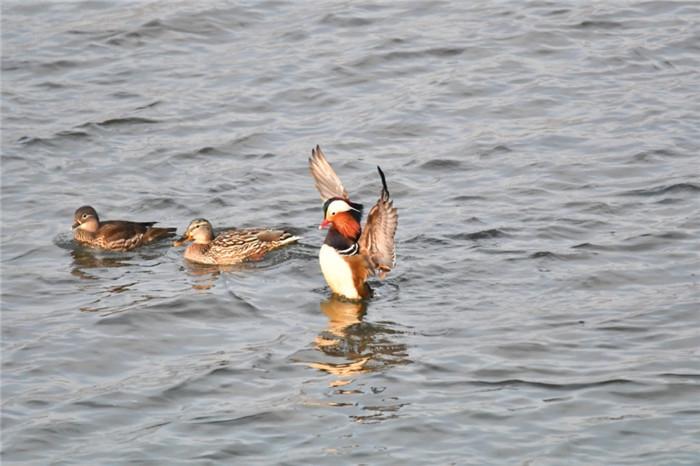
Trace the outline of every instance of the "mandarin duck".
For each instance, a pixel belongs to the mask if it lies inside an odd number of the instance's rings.
[[[319,227],[329,229],[319,253],[319,261],[323,275],[333,293],[351,300],[361,300],[372,296],[372,292],[366,280],[375,274],[382,278],[395,266],[395,247],[394,238],[398,221],[398,213],[390,197],[384,174],[379,166],[377,167],[382,184],[382,188],[379,199],[370,211],[363,230],[361,224],[363,205],[351,201],[346,190],[318,145],[309,159],[309,166],[317,188],[323,201],[323,219]]]

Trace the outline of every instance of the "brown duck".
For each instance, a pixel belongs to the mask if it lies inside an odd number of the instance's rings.
[[[106,221],[101,222],[95,209],[90,206],[82,206],[74,213],[73,232],[74,239],[78,242],[88,246],[109,250],[122,251],[131,250],[143,245],[162,239],[175,236],[176,228],[166,228],[152,227],[157,222],[135,222],[118,220]]]
[[[202,218],[192,220],[181,238],[174,242],[175,247],[187,241],[194,241],[185,249],[184,258],[195,263],[218,265],[228,265],[240,263],[246,260],[261,258],[268,252],[299,240],[287,231],[256,228],[246,229],[234,229],[223,231],[215,236],[210,222]]]

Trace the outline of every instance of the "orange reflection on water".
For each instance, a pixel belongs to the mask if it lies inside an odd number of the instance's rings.
[[[325,382],[331,391],[326,394],[321,404],[347,410],[350,418],[357,422],[380,422],[397,416],[397,412],[404,404],[395,396],[385,394],[386,386],[375,385],[378,379],[367,379],[366,374],[388,371],[394,365],[409,364],[406,344],[396,342],[403,332],[396,329],[396,325],[389,322],[373,323],[364,320],[367,310],[367,304],[362,302],[350,302],[334,297],[320,302],[320,309],[328,318],[327,327],[314,338],[313,345],[315,350],[305,362],[309,367],[330,374],[331,378]]]
[[[361,373],[377,371],[389,365],[408,363],[405,345],[392,343],[389,337],[397,332],[387,325],[370,323],[363,320],[367,310],[367,303],[346,301],[335,297],[320,302],[320,309],[328,318],[327,328],[314,338],[314,347],[322,353],[316,361],[308,362],[309,366],[340,377],[351,377]],[[333,381],[331,387],[346,384],[341,381]]]

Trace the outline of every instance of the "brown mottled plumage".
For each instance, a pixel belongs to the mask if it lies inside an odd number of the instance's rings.
[[[268,252],[288,244],[296,242],[298,238],[285,231],[265,229],[236,229],[224,231],[214,237],[212,226],[207,220],[199,218],[192,221],[183,236],[174,243],[176,247],[187,241],[194,241],[187,248],[184,255],[185,259],[195,262],[205,264],[229,265],[242,262],[247,259],[258,259]]]
[[[156,222],[135,222],[118,220],[101,222],[94,208],[90,206],[82,206],[74,212],[73,235],[75,240],[84,245],[108,250],[123,251],[130,250],[157,240],[174,236],[177,229],[153,227]]]
[[[370,275],[377,274],[382,279],[395,265],[395,245],[394,238],[398,222],[398,213],[391,200],[382,168],[377,167],[382,183],[380,198],[370,211],[364,230],[361,229],[362,205],[351,202],[348,193],[318,145],[309,159],[309,167],[317,188],[324,203],[324,219],[321,224],[321,228],[329,227],[329,232],[320,251],[319,257],[323,274],[329,286],[334,293],[354,300],[368,298],[372,293],[366,281]]]

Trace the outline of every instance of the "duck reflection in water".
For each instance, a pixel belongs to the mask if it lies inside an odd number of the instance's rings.
[[[185,261],[184,264],[184,269],[190,278],[192,289],[197,290],[210,290],[214,285],[221,272],[219,267],[212,265],[205,265],[193,263]]]
[[[77,245],[70,248],[70,253],[73,260],[71,274],[83,279],[95,279],[96,277],[86,271],[89,269],[98,269],[124,267],[131,266],[147,261],[152,261],[163,255],[162,251],[154,248],[144,247],[136,252],[132,251],[127,252],[123,251],[106,251]]]
[[[85,269],[120,267],[129,265],[128,260],[130,256],[120,253],[104,252],[106,253],[97,253],[82,247],[77,247],[70,252],[73,260],[71,274],[82,279],[93,279],[97,278],[86,272]]]
[[[209,290],[214,286],[222,273],[244,270],[248,267],[244,264],[228,265],[217,265],[201,264],[188,261],[184,261],[184,269],[191,278],[192,284],[192,288],[196,290]]]
[[[316,403],[344,409],[353,421],[365,423],[381,422],[394,417],[404,404],[398,398],[398,387],[381,386],[382,377],[367,378],[369,375],[388,371],[393,366],[411,363],[407,353],[407,345],[396,342],[403,332],[397,329],[397,325],[390,322],[372,323],[363,320],[367,309],[367,302],[351,302],[335,296],[320,303],[321,311],[329,318],[327,327],[315,337],[313,344],[315,351],[303,358],[308,366],[334,376],[328,384],[331,391],[326,391]]]
[[[81,312],[100,312],[104,316],[126,311],[131,307],[142,304],[150,300],[151,296],[145,295],[135,299],[131,297],[125,297],[139,282],[126,274],[109,274],[112,279],[104,281],[96,287],[88,284],[89,291],[83,295],[89,301],[78,307]],[[132,252],[101,251],[81,246],[76,246],[69,251],[73,260],[70,274],[83,280],[101,280],[106,270],[132,266],[140,259],[151,260],[157,258],[161,254],[151,253],[145,254],[141,251],[136,255]]]
[[[392,328],[390,323],[379,324],[362,321],[367,309],[367,302],[351,302],[334,296],[320,303],[321,310],[329,319],[327,328],[314,339],[314,347],[323,353],[323,360],[310,362],[310,366],[334,375],[346,377],[368,372],[380,371],[389,366],[409,363],[406,345],[392,342],[390,336],[401,332]],[[335,386],[347,384],[351,381],[336,381],[330,385]]]

